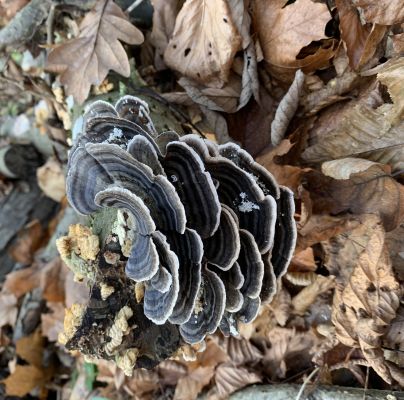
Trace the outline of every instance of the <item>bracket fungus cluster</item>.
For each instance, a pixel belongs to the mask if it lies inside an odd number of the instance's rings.
[[[155,361],[164,357],[152,355],[158,345],[167,353],[180,343],[180,336],[188,344],[198,343],[219,328],[226,335],[238,335],[238,322],[249,323],[256,317],[261,303],[269,301],[276,290],[276,279],[285,273],[294,249],[296,237],[293,196],[291,190],[278,185],[270,173],[255,162],[249,154],[234,143],[219,145],[193,134],[181,137],[173,131],[156,132],[146,103],[136,97],[124,96],[114,105],[99,100],[89,106],[85,114],[83,132],[72,148],[69,158],[67,181],[67,193],[70,204],[81,214],[106,216],[106,210],[114,210],[115,221],[108,235],[99,233],[101,241],[97,260],[84,262],[92,274],[86,274],[94,281],[87,310],[82,310],[81,318],[74,318],[76,334],[72,333],[64,340],[72,348],[84,349],[83,344],[101,326],[108,332],[89,347],[100,349],[102,340],[106,341],[104,347],[93,355],[104,356],[124,348],[130,359],[138,358],[137,366],[146,366],[138,360],[142,354]],[[65,245],[70,239],[64,238],[65,258],[69,265],[80,264],[81,275],[86,266],[74,261]],[[158,341],[151,345],[145,336],[147,329],[157,331]],[[111,332],[126,314],[126,321],[117,338]],[[138,331],[128,335],[131,327]]]

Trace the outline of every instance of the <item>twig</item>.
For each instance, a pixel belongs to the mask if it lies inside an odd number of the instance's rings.
[[[124,11],[129,14],[144,1],[142,0],[136,0]]]
[[[55,13],[55,9],[56,7],[54,3],[53,2],[50,8],[49,13],[46,24],[47,30],[47,45],[52,45],[53,43],[53,29]],[[47,51],[48,53],[50,49],[48,47]]]
[[[301,397],[303,393],[305,388],[313,376],[319,371],[319,367],[318,367],[314,369],[305,380],[300,388],[300,389],[297,395],[295,400],[300,400]]]

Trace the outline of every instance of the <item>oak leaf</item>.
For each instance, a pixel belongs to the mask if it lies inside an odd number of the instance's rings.
[[[213,86],[221,86],[227,81],[231,65],[235,54],[240,49],[241,39],[232,20],[228,4],[225,0],[210,1],[206,0],[187,0],[177,16],[173,35],[164,54],[164,59],[167,65],[187,77],[202,83],[209,83]]]
[[[128,21],[122,10],[111,0],[98,0],[94,7],[84,18],[80,26],[80,33],[78,37],[53,49],[49,55],[47,62],[48,69],[61,73],[60,80],[64,86],[67,95],[72,95],[80,105],[88,96],[91,85],[100,85],[107,75],[108,71],[112,70],[124,76],[129,76],[130,68],[127,54],[119,40],[133,45],[142,43],[144,39],[142,33]]]

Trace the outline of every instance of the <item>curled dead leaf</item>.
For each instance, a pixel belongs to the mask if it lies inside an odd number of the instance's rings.
[[[398,23],[402,23],[404,20],[404,8],[401,0],[380,0],[376,1],[370,0],[353,0],[353,4],[361,9],[362,12],[366,21],[371,22],[378,23],[382,25],[392,25]]]
[[[327,48],[320,48],[314,54],[298,60],[296,58],[303,47],[309,46],[311,42],[320,40],[325,38],[325,27],[331,17],[325,4],[312,2],[311,0],[298,0],[288,5],[282,0],[258,0],[254,2],[253,18],[255,29],[258,34],[265,60],[269,63],[271,70],[276,71],[275,76],[279,79],[289,81],[293,79],[294,71],[300,68],[313,69],[328,62],[334,53],[332,46]]]
[[[314,302],[319,295],[326,292],[335,286],[334,277],[325,277],[318,274],[315,281],[309,285],[303,288],[297,295],[293,297],[292,302],[293,307],[295,313],[299,315],[303,315]]]
[[[356,9],[349,0],[337,0],[336,3],[339,15],[341,36],[347,48],[347,52],[351,68],[356,69],[367,63],[374,54],[376,50],[376,47],[383,38],[387,28],[384,26],[375,24],[371,25],[362,25],[359,14]]]
[[[51,198],[57,202],[61,201],[65,195],[65,174],[60,163],[55,159],[50,158],[44,165],[37,169],[37,176],[38,184],[41,189],[45,194],[47,196]]]
[[[298,107],[299,103],[299,98],[302,92],[305,77],[301,70],[297,70],[295,77],[292,84],[289,88],[288,91],[282,99],[276,111],[274,120],[271,125],[271,140],[273,145],[276,146],[280,144],[283,138],[288,126],[296,111]]]
[[[209,83],[214,86],[221,87],[227,80],[231,65],[235,54],[240,49],[241,39],[233,22],[229,7],[225,0],[219,0],[214,2],[205,0],[188,0],[183,6],[177,17],[173,34],[164,55],[165,64],[187,77],[202,83]]]

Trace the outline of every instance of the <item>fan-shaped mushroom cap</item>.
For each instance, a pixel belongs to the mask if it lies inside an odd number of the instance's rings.
[[[229,270],[224,271],[211,265],[210,267],[220,278],[225,285],[226,297],[226,303],[225,310],[232,313],[236,312],[240,310],[244,302],[244,298],[240,290],[243,285],[244,281],[244,277],[242,274],[239,264],[236,261]]]
[[[244,282],[241,291],[244,296],[254,297],[258,297],[261,291],[262,283],[264,272],[264,264],[253,236],[248,231],[240,229],[240,239],[241,245],[240,254],[237,262],[239,265],[244,278]]]
[[[163,229],[174,229],[180,232],[184,232],[186,220],[184,208],[175,189],[165,177],[161,175],[154,176],[151,169],[135,159],[127,152],[116,145],[99,143],[95,144],[87,143],[84,148],[78,148],[72,156],[72,160],[77,153],[84,156],[80,158],[81,164],[71,165],[67,179],[67,192],[71,199],[73,195],[72,204],[80,212],[85,213],[77,207],[75,199],[81,196],[78,192],[84,191],[84,196],[90,201],[89,197],[93,196],[93,202],[88,205],[87,210],[95,207],[94,199],[96,194],[112,184],[120,186],[134,193],[146,203],[158,228]],[[91,175],[96,168],[96,176]],[[84,168],[84,164],[89,168]]]
[[[251,297],[246,296],[245,298],[244,296],[244,301],[243,305],[241,309],[236,315],[237,315],[237,319],[246,324],[252,322],[256,317],[259,311],[259,308],[261,304],[260,297],[251,298]]]
[[[159,265],[159,256],[155,245],[150,236],[144,236],[135,232],[134,235],[131,251],[125,268],[126,275],[133,280],[141,282],[151,279],[157,272]]]
[[[126,95],[119,99],[115,105],[115,108],[121,118],[128,120],[143,128],[146,131],[153,136],[157,136],[157,132],[152,121],[150,117],[150,113],[148,104],[144,101],[134,96]]]
[[[204,254],[210,264],[214,265],[223,270],[230,269],[236,261],[239,255],[240,249],[240,240],[238,230],[238,221],[236,216],[230,208],[222,204],[221,209],[220,223],[215,233],[211,237],[204,239]]]
[[[277,287],[276,278],[273,267],[270,260],[272,254],[268,253],[261,256],[264,264],[264,274],[262,282],[262,286],[260,295],[261,303],[267,303],[271,301],[276,292]]]
[[[162,163],[168,177],[178,193],[186,212],[189,227],[196,230],[202,238],[210,237],[216,230],[219,224],[221,207],[215,187],[209,173],[205,172],[205,168],[203,163],[198,154],[189,146],[185,143],[179,142],[172,142],[167,145],[166,154]]]
[[[198,294],[197,303],[189,320],[180,326],[180,332],[183,338],[189,343],[197,343],[204,339],[206,335],[214,332],[218,327],[223,315],[225,309],[226,299],[225,287],[218,275],[205,267],[202,274],[202,282]]]
[[[270,250],[273,244],[274,231],[276,219],[276,201],[271,195],[265,195],[250,173],[243,170],[227,158],[220,156],[211,157],[206,143],[195,135],[188,135],[180,139],[195,150],[205,162],[206,169],[219,184],[217,191],[220,201],[231,208],[236,213],[241,228],[247,230],[252,233],[261,253],[264,253]],[[214,148],[211,147],[212,154]]]
[[[157,273],[145,287],[144,304],[144,311],[146,316],[152,321],[157,324],[164,324],[172,313],[174,307],[178,297],[179,291],[179,262],[177,256],[171,249],[164,235],[158,231],[153,234],[153,241],[157,249],[159,255],[160,267]]]
[[[129,142],[127,147],[127,151],[137,160],[151,168],[155,175],[166,175],[161,164],[156,150],[154,146],[150,142],[150,141],[143,136],[138,135],[133,137]]]
[[[201,264],[203,253],[203,246],[201,238],[196,231],[187,228],[182,236],[174,231],[166,232],[167,239],[171,247],[179,259],[179,280],[181,283],[177,301],[169,320],[171,323],[180,324],[185,323],[190,317],[195,305],[196,299],[201,282]]]
[[[280,198],[278,201],[278,209],[274,244],[272,252],[271,262],[273,266],[274,272],[277,278],[281,277],[286,271],[294,252],[297,236],[296,225],[293,218],[295,209],[293,198],[293,194],[291,190],[285,187],[280,187]]]
[[[169,143],[172,142],[179,141],[180,137],[176,132],[172,131],[165,131],[158,135],[155,139],[155,141],[162,155],[165,156],[166,152],[166,148]]]
[[[148,235],[156,230],[155,224],[150,214],[150,210],[147,208],[142,199],[130,191],[118,186],[109,186],[95,195],[94,201],[97,206],[104,207],[111,207],[125,209],[131,212],[136,222],[136,231],[143,235]]]

